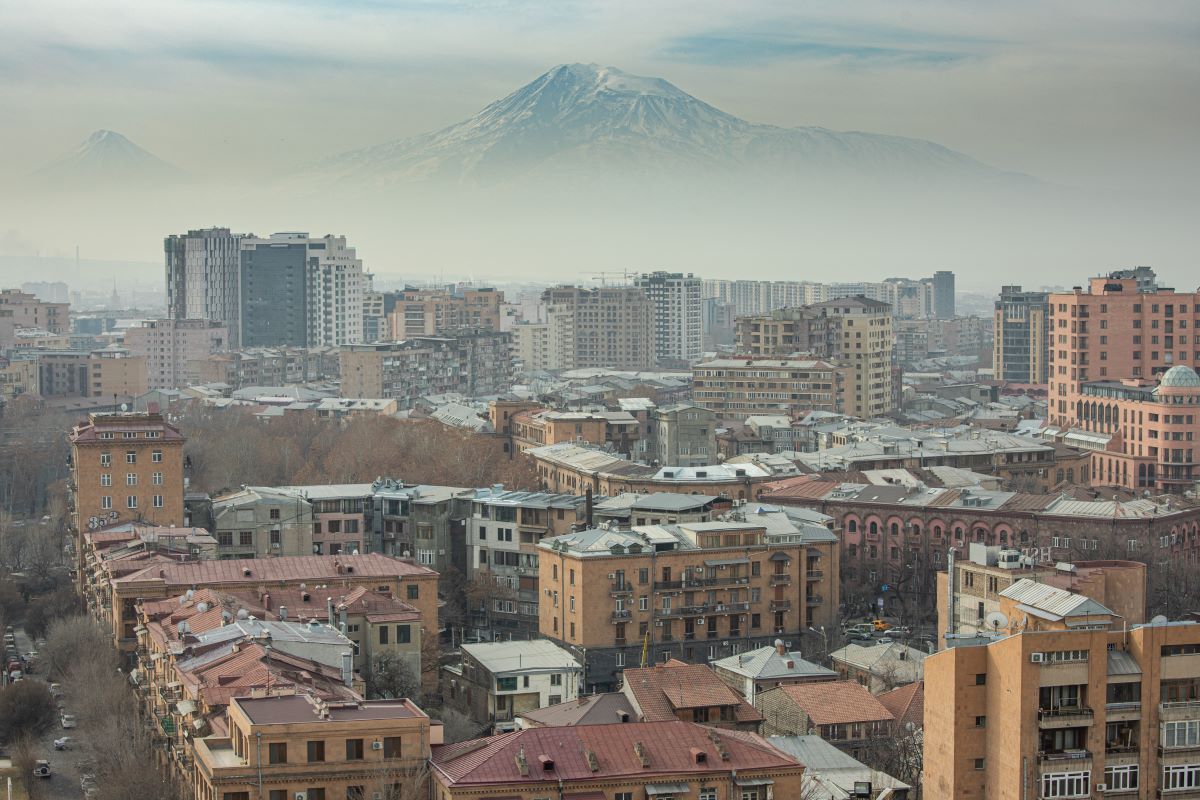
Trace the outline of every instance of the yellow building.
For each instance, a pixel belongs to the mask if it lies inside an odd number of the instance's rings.
[[[235,697],[228,706],[228,736],[194,739],[194,800],[342,800],[346,798],[425,797],[425,791],[414,791],[405,785],[421,779],[433,744],[441,743],[441,725],[432,725],[428,716],[408,699],[349,702],[326,702],[306,694]]]
[[[924,787],[928,797],[965,799],[1088,798],[1099,796],[1192,798],[1200,796],[1200,624],[1160,621],[1130,626],[1094,599],[1024,578],[1002,591],[993,634],[952,638],[953,647],[926,658]]]

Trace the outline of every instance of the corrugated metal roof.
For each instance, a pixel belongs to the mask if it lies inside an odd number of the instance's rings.
[[[1107,675],[1111,676],[1122,675],[1139,675],[1143,672],[1137,662],[1132,655],[1125,651],[1111,650],[1107,652]]]
[[[1001,595],[1031,609],[1062,618],[1075,617],[1085,615],[1113,615],[1112,611],[1088,597],[1025,578],[1017,581],[1002,591]]]

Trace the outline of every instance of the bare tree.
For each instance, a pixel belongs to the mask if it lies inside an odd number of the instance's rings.
[[[396,651],[386,650],[374,655],[367,664],[364,677],[368,696],[387,698],[418,698],[421,690],[420,679]]]
[[[429,784],[431,776],[427,760],[418,757],[401,754],[395,761],[384,760],[378,768],[372,771],[366,779],[363,797],[380,797],[384,800],[425,800],[429,795]]]

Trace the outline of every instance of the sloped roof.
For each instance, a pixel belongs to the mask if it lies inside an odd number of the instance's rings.
[[[857,722],[888,721],[894,720],[891,712],[863,686],[853,681],[830,681],[785,685],[767,691],[781,693],[797,705],[815,725],[847,724]]]
[[[582,671],[578,661],[566,650],[545,639],[526,641],[494,642],[462,645],[462,651],[474,658],[495,676],[553,671]]]
[[[887,672],[891,678],[897,681],[911,682],[923,678],[923,661],[927,657],[927,653],[898,642],[888,644],[878,643],[868,646],[864,646],[852,643],[830,654],[831,659],[877,675]]]
[[[889,711],[896,720],[902,725],[912,724],[917,728],[923,727],[924,711],[924,681],[922,680],[880,694],[876,697]]]
[[[673,659],[663,664],[657,664],[652,667],[627,669],[624,673],[624,681],[644,721],[659,721],[676,719],[676,710],[722,706],[733,707],[737,721],[752,721],[761,719],[761,715],[726,684],[708,666],[686,663]]]
[[[1053,620],[1062,620],[1066,618],[1093,615],[1103,615],[1112,616],[1114,612],[1088,597],[1043,583],[1024,578],[1014,583],[1000,592],[1000,596],[1016,601],[1022,609],[1037,616]]]
[[[579,725],[567,728],[533,728],[460,743],[433,747],[432,767],[450,786],[542,783],[551,788],[561,781],[593,781],[630,776],[711,774],[716,767],[720,771],[797,768],[799,764],[755,734],[733,731],[717,731],[695,723],[676,720],[615,725]],[[713,736],[717,736],[730,758],[720,759]],[[697,764],[693,751],[697,749],[709,754],[710,759]],[[517,761],[523,750],[528,774],[523,776]],[[545,769],[538,759],[543,755],[553,760],[553,768]],[[598,768],[593,771],[586,756],[593,753]],[[639,745],[650,766],[644,767],[637,751]]]
[[[568,727],[578,725],[590,725],[617,724],[634,720],[637,713],[624,694],[617,692],[609,692],[579,698],[578,701],[566,702],[522,713],[521,717],[527,721],[546,727]],[[627,715],[622,719],[622,713]]]
[[[765,646],[755,650],[731,656],[711,662],[714,668],[719,668],[757,680],[791,678],[836,679],[837,675],[835,671],[805,660],[799,652],[791,652],[781,655],[774,646]]]

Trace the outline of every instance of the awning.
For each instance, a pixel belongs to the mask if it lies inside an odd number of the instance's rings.
[[[749,564],[750,560],[747,558],[733,558],[735,559],[705,560],[703,563],[707,566],[713,567]]]
[[[807,555],[811,556],[820,557],[824,555],[821,550],[811,547],[807,548]]]
[[[687,783],[672,783],[670,784],[647,784],[645,788],[647,795],[672,795],[685,794],[689,792],[689,787]]]
[[[748,778],[734,777],[734,783],[739,786],[756,786],[773,785],[773,779],[765,778]]]
[[[194,713],[196,709],[194,701],[186,700],[181,700],[176,703],[176,711],[181,715],[188,715]]]
[[[769,561],[783,561],[785,562],[790,561],[790,557],[785,553],[780,551],[777,551],[769,557]]]

